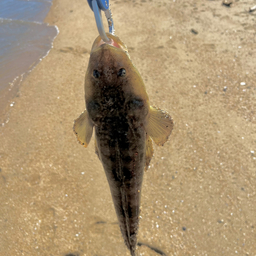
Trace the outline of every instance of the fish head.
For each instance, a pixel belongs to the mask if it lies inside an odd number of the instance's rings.
[[[149,107],[148,96],[142,78],[130,59],[127,48],[123,42],[117,37],[111,34],[107,34],[111,42],[106,43],[99,37],[97,37],[92,47],[90,58],[85,80],[85,97],[87,109],[93,121],[93,116],[101,117],[109,113],[115,113],[120,114],[121,110],[126,115],[142,120],[148,115]]]
[[[90,83],[94,85],[109,86],[118,86],[120,78],[128,75],[123,73],[126,72],[125,67],[129,66],[130,62],[131,62],[128,53],[127,48],[123,42],[117,37],[110,34],[108,34],[110,41],[109,43],[105,43],[100,36],[97,37],[93,44],[91,52],[90,57],[88,68],[88,78],[90,79]]]

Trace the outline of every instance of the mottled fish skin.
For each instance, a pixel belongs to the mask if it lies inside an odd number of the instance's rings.
[[[138,229],[140,206],[140,194],[143,176],[143,171],[145,167],[145,140],[146,134],[143,128],[130,120],[119,111],[120,115],[118,116],[103,118],[101,126],[96,126],[95,129],[97,144],[100,159],[101,159],[109,184],[116,212],[119,222],[120,228],[126,244],[132,255],[134,254],[136,248],[137,240],[136,236]]]
[[[139,73],[130,60],[126,46],[122,43],[118,37],[108,34],[108,37],[112,39],[110,44],[104,43],[99,36],[93,44],[88,67],[85,79],[85,95],[86,109],[74,123],[74,131],[80,143],[86,147],[90,141],[94,126],[95,132],[95,151],[103,165],[110,189],[121,231],[126,245],[130,251],[131,255],[135,256],[135,252],[137,243],[137,235],[139,223],[141,189],[144,170],[148,166],[153,154],[152,138],[157,145],[163,145],[167,140],[173,128],[173,122],[170,116],[165,112],[161,110],[150,106],[148,96],[146,92],[145,86]]]
[[[136,235],[138,230],[140,207],[140,195],[145,165],[145,151],[146,139],[145,122],[149,106],[145,89],[143,95],[137,93],[132,90],[134,78],[143,83],[140,78],[133,70],[133,66],[128,67],[122,59],[128,60],[129,58],[124,51],[105,44],[101,45],[96,53],[92,53],[89,66],[92,69],[87,72],[90,74],[96,69],[99,74],[99,78],[89,76],[89,80],[93,79],[93,86],[84,90],[90,90],[90,95],[86,92],[86,107],[90,118],[95,126],[95,134],[98,154],[104,168],[109,184],[113,200],[121,231],[126,244],[132,255],[135,255],[137,240]],[[125,76],[119,76],[120,69],[125,69]],[[122,55],[119,61],[116,55],[116,52]],[[93,60],[97,59],[96,64]],[[129,79],[132,75],[133,79]],[[87,85],[92,83],[85,83]]]

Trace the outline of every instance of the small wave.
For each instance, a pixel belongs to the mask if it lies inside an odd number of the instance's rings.
[[[56,25],[52,26],[55,27],[57,34],[56,32],[56,36],[52,39],[51,46],[51,48],[47,51],[45,55],[39,59],[39,63],[40,62],[47,56],[48,56],[49,53],[53,47],[53,43],[55,39],[58,35],[59,34],[59,30],[57,26]],[[27,72],[29,73],[38,65],[35,65],[32,69]]]
[[[21,20],[6,18],[0,18],[0,22],[3,24],[4,23],[11,22],[15,22],[19,24],[19,23],[22,24],[32,24],[30,23],[35,24],[44,25],[48,23],[46,23],[35,21],[31,21]]]

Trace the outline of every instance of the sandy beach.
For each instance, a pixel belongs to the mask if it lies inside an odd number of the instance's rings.
[[[155,147],[155,154],[149,170],[145,173],[143,183],[141,217],[138,238],[138,255],[178,255],[209,255],[255,255],[256,223],[256,84],[256,46],[256,12],[248,12],[256,1],[233,1],[230,7],[222,5],[222,1],[189,0],[177,1],[162,0],[158,1],[111,1],[116,33],[127,45],[131,58],[145,82],[151,104],[169,112],[174,120],[175,126],[172,135],[164,147]],[[98,35],[93,14],[85,0],[55,0],[46,21],[52,25],[57,25],[60,31],[48,56],[42,60],[24,81],[14,101],[14,105],[6,109],[0,129],[0,255],[79,256],[130,256],[120,232],[104,170],[94,151],[94,142],[86,149],[78,143],[73,133],[73,122],[85,108],[84,95],[84,79],[92,43]]]

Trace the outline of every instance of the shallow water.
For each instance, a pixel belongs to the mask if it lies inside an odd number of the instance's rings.
[[[45,56],[51,47],[54,38],[57,34],[56,28],[43,23],[43,21],[49,10],[51,5],[51,1],[44,0],[38,1],[4,0],[0,2],[0,114],[8,102],[16,93],[22,81],[28,72],[39,62],[41,58]]]

